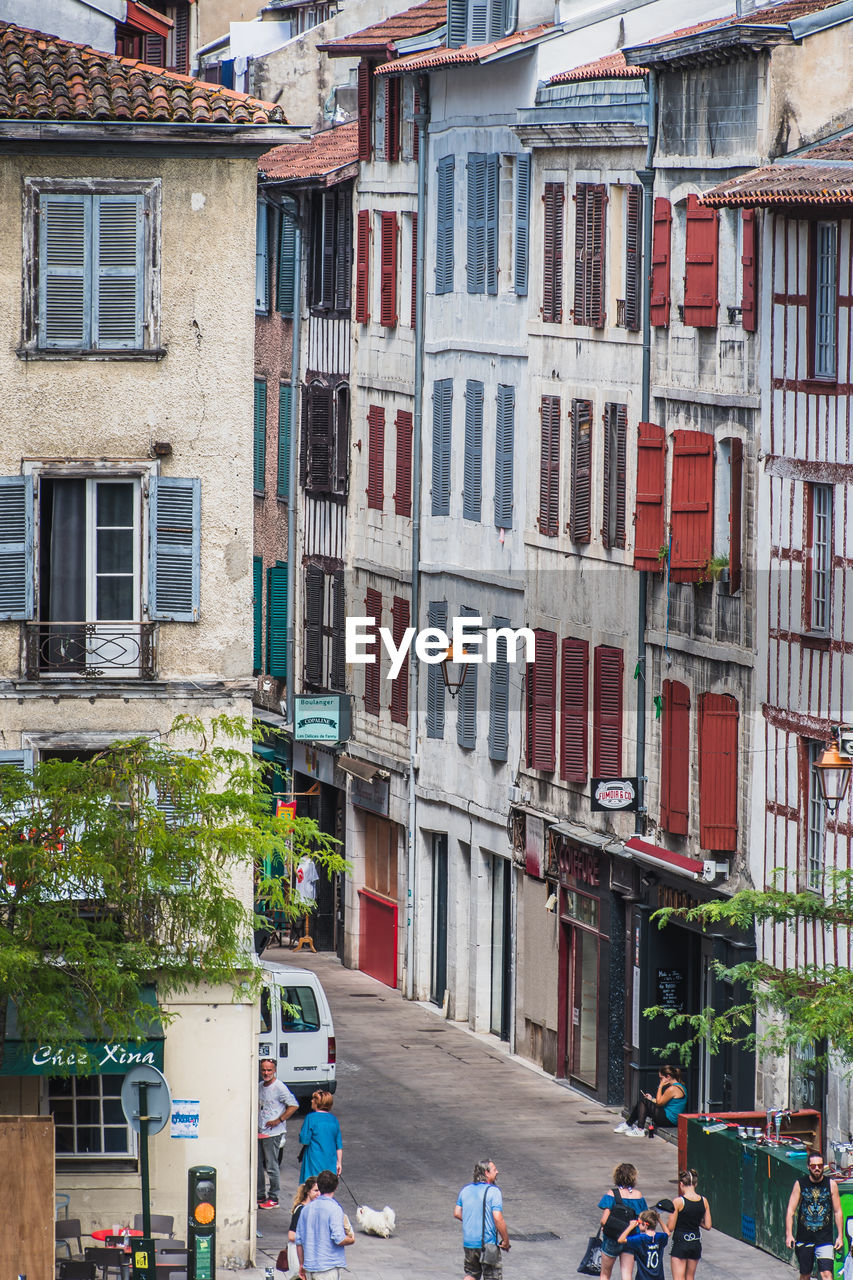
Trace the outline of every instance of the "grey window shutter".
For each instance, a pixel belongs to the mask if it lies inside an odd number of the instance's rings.
[[[266,442],[267,414],[267,385],[265,380],[257,378],[254,382],[254,431],[253,454],[253,485],[255,492],[263,493],[265,486]]]
[[[90,259],[92,202],[84,195],[42,195],[39,199],[39,295],[38,342],[40,348],[79,349],[89,346],[91,323]]]
[[[149,615],[152,620],[188,622],[198,622],[200,615],[201,481],[197,478],[151,477],[149,489],[149,549],[148,582]]]
[[[486,157],[485,185],[486,207],[485,250],[485,282],[486,292],[492,296],[498,293],[499,219],[499,195],[500,155],[491,154]]]
[[[497,644],[497,660],[490,666],[490,719],[488,745],[489,759],[496,761],[506,761],[508,757],[509,675],[509,666],[506,639],[500,638]],[[510,627],[509,619],[495,616],[490,624],[496,629]]]
[[[512,529],[514,447],[514,388],[500,384],[498,388],[496,421],[495,468],[495,524],[497,528]]]
[[[269,304],[269,269],[268,246],[268,221],[267,204],[258,200],[256,208],[256,292],[255,311],[267,313]]]
[[[467,37],[468,0],[448,0],[447,11],[447,43],[449,48],[458,48],[466,43]]]
[[[479,153],[469,153],[467,163],[467,291],[472,294],[483,293],[485,284],[486,222],[486,155]]]
[[[332,626],[330,674],[330,683],[332,688],[343,691],[346,686],[345,635],[346,608],[344,570],[336,570],[332,576],[332,605],[333,611]]]
[[[455,161],[453,156],[444,156],[438,161],[437,180],[436,271],[436,294],[443,294],[453,291],[454,275],[454,186]]]
[[[479,665],[472,663],[467,665],[467,669],[463,683],[457,695],[457,743],[462,749],[471,750],[476,747],[477,729],[477,706]],[[475,611],[468,607],[463,607],[460,615],[469,617],[474,615]]]
[[[140,349],[143,345],[144,249],[143,196],[98,195],[93,197],[96,226],[94,245],[96,254],[94,304],[92,328],[96,339],[92,344],[100,349]]]
[[[31,476],[0,477],[0,620],[28,620],[34,617],[34,534],[33,481]]]
[[[21,749],[19,750],[0,750],[0,765],[17,769],[23,772],[32,772],[34,761],[34,755],[32,749]]]
[[[522,154],[517,157],[516,164],[514,271],[514,284],[516,295],[525,296],[528,290],[529,231],[530,207],[531,159],[529,154]]]
[[[282,207],[280,221],[279,248],[277,283],[277,309],[282,315],[290,316],[294,314],[296,279],[296,223],[294,219],[295,205],[290,201],[285,201]]]
[[[493,42],[500,39],[507,33],[506,29],[507,23],[507,0],[490,0],[488,22],[488,39]]]
[[[479,522],[481,518],[482,484],[482,439],[484,388],[481,381],[468,380],[466,384],[465,415],[465,439],[463,493],[463,518]]]
[[[471,21],[470,44],[475,45],[486,43],[488,32],[488,24],[489,4],[488,0],[471,0]]]
[[[427,738],[444,739],[446,688],[440,665],[435,663],[426,666],[427,676]],[[446,601],[430,602],[428,608],[428,622],[430,627],[446,630],[448,609]]]
[[[335,277],[336,219],[337,192],[332,190],[323,192],[322,218],[321,296],[319,302],[320,306],[328,310],[333,308],[335,303]]]
[[[432,470],[432,514],[437,516],[450,515],[450,480],[452,405],[453,388],[451,379],[441,379],[434,384],[433,401],[433,447]]]

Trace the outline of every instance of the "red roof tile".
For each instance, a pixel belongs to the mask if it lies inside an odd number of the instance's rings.
[[[443,46],[421,53],[413,54],[384,64],[377,68],[376,75],[395,74],[403,70],[408,71],[434,68],[447,65],[482,62],[496,54],[532,43],[555,29],[553,23],[546,23],[524,31],[516,32],[497,41],[481,45],[450,48]]]
[[[780,0],[779,3],[767,5],[750,13],[739,16],[735,12],[724,18],[711,19],[663,34],[632,47],[641,48],[687,38],[717,28],[722,29],[733,26],[784,25],[798,18],[819,12],[839,3],[839,0]]]
[[[326,177],[358,162],[358,121],[351,121],[339,126],[316,133],[307,143],[278,146],[261,156],[258,162],[259,175],[263,178],[275,180],[314,179]]]
[[[712,188],[701,197],[702,203],[712,207],[763,207],[788,204],[829,205],[853,203],[853,132],[815,146],[795,156],[786,157],[773,164],[760,167]]]
[[[628,65],[621,50],[590,62],[552,76],[549,83],[554,84],[605,79],[640,78],[646,74],[646,69],[640,66]]]
[[[0,23],[0,120],[100,121],[247,124],[287,123],[281,108],[246,95],[153,67],[136,60],[116,56],[7,23]]]
[[[352,34],[340,38],[327,44],[318,46],[319,51],[328,53],[333,56],[352,56],[357,53],[392,53],[399,42],[436,30],[445,24],[447,13],[446,0],[425,0],[425,2]]]

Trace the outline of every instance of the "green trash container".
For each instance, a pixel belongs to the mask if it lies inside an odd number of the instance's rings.
[[[692,1119],[687,1122],[687,1166],[699,1172],[699,1191],[709,1197],[714,1228],[737,1239],[742,1239],[743,1166],[741,1144],[735,1135],[737,1130],[722,1130],[706,1133],[705,1129],[714,1125],[707,1120]]]

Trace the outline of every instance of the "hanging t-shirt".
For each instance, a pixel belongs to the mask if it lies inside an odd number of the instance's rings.
[[[316,884],[319,878],[314,862],[309,856],[304,855],[300,860],[296,870],[296,897],[312,902],[316,900]]]
[[[662,1280],[664,1274],[663,1261],[664,1253],[669,1237],[666,1232],[655,1232],[654,1236],[641,1232],[636,1232],[626,1237],[625,1248],[634,1255],[637,1261],[637,1280]]]

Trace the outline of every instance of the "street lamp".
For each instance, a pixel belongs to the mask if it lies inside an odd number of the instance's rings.
[[[816,762],[814,766],[817,776],[821,797],[830,814],[834,814],[839,804],[844,798],[849,787],[853,761],[849,756],[843,755],[839,752],[837,740],[833,739]]]
[[[469,664],[454,657],[453,644],[448,647],[445,655],[440,664],[445,685],[452,698],[455,699],[464,683],[466,677]],[[450,675],[449,666],[454,663],[461,668],[461,674],[455,678]],[[462,647],[462,656],[469,652]]]

